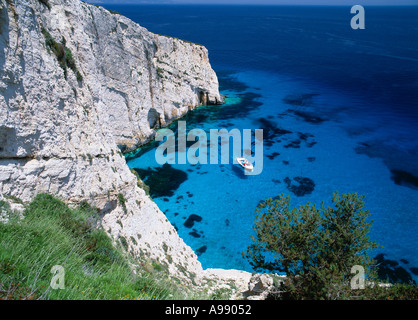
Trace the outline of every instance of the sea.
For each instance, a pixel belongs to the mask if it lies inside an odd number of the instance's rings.
[[[210,61],[219,78],[221,93],[227,97],[225,105],[199,107],[180,120],[187,122],[187,130],[202,129],[208,133],[212,129],[263,129],[263,171],[258,175],[245,175],[243,169],[231,160],[229,164],[158,164],[154,156],[160,143],[155,141],[126,156],[129,167],[137,171],[150,188],[151,196],[187,244],[193,248],[204,268],[218,268],[254,271],[242,254],[251,243],[256,208],[261,201],[283,194],[291,196],[291,205],[295,207],[307,203],[331,205],[333,193],[357,193],[364,196],[365,210],[369,210],[372,224],[369,237],[381,246],[369,253],[380,265],[380,277],[396,282],[418,281],[418,6],[402,7],[365,7],[365,29],[353,29],[350,22],[353,17],[349,6],[254,6],[222,5],[104,5],[109,9],[119,12],[152,32],[179,38],[204,45],[208,49]],[[169,128],[176,132],[176,121]]]

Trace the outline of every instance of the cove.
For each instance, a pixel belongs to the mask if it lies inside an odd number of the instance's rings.
[[[186,121],[178,121],[177,138],[171,129],[162,129],[157,132],[155,140],[159,142],[165,141],[159,145],[155,152],[155,158],[157,163],[161,165],[167,164],[185,164],[188,162],[193,165],[200,164],[208,164],[208,154],[207,149],[210,148],[210,165],[218,165],[221,157],[221,164],[229,164],[231,147],[233,151],[233,163],[237,164],[237,158],[244,156],[248,157],[249,162],[256,165],[252,171],[245,171],[245,175],[257,175],[261,173],[263,168],[263,129],[255,129],[254,138],[254,144],[252,141],[253,134],[251,129],[244,129],[242,135],[240,130],[236,129],[232,129],[229,131],[225,129],[210,129],[210,140],[203,129],[193,129],[186,135],[187,129],[187,125]],[[194,142],[187,150],[187,142]],[[254,149],[254,156],[252,156],[252,149]],[[229,139],[232,138],[232,146]]]
[[[247,176],[233,162],[232,156],[227,164],[171,164],[171,170],[157,170],[162,167],[155,160],[155,151],[159,143],[153,142],[126,159],[130,167],[152,172],[161,189],[166,185],[170,188],[170,193],[153,198],[187,244],[197,252],[204,268],[216,268],[252,270],[241,254],[250,242],[255,208],[259,202],[282,193],[291,195],[293,207],[308,202],[329,205],[333,192],[362,194],[373,221],[370,237],[384,247],[370,254],[386,267],[384,274],[393,279],[417,280],[418,252],[418,221],[416,211],[418,204],[418,192],[415,179],[418,175],[418,112],[416,84],[418,65],[418,43],[410,40],[417,25],[416,8],[367,8],[367,29],[354,31],[350,26],[350,7],[273,7],[215,6],[170,6],[114,7],[116,11],[126,15],[152,31],[202,43],[209,51],[211,64],[218,75],[221,93],[229,98],[224,106],[201,107],[184,116],[188,129],[203,129],[208,137],[212,128],[239,129],[256,128],[263,129],[263,172],[255,176]],[[172,185],[167,184],[174,176],[170,171],[178,173],[181,178]],[[201,221],[193,220],[193,226],[188,220],[191,215],[202,217]],[[176,123],[169,127],[176,134]]]
[[[319,205],[323,200],[328,205],[333,192],[357,192],[365,195],[366,206],[372,213],[374,222],[371,237],[386,247],[375,254],[384,253],[391,257],[401,250],[401,259],[408,261],[411,268],[416,265],[413,246],[408,240],[414,237],[413,231],[403,228],[401,232],[393,228],[389,219],[393,218],[391,201],[406,199],[418,205],[414,189],[399,189],[402,185],[393,183],[393,173],[377,159],[357,152],[358,136],[351,136],[339,123],[341,107],[350,101],[349,97],[336,96],[325,88],[315,88],[315,84],[305,84],[286,78],[260,72],[222,73],[219,81],[225,80],[231,87],[223,87],[223,94],[229,96],[225,105],[198,108],[186,115],[187,127],[202,129],[208,137],[213,126],[229,130],[253,127],[264,128],[263,172],[256,176],[246,176],[240,167],[234,164],[232,151],[228,163],[216,165],[197,163],[174,163],[161,166],[155,159],[155,152],[163,142],[155,141],[139,150],[140,156],[128,158],[127,165],[139,171],[141,177],[150,183],[151,194],[154,186],[154,200],[187,244],[195,250],[204,268],[222,268],[252,271],[251,266],[243,259],[241,254],[249,244],[255,215],[254,211],[259,202],[282,193],[291,195],[294,206],[311,202]],[[316,115],[329,119],[320,123],[309,121],[291,111],[307,108]],[[247,103],[247,117],[230,118],[229,113],[243,103]],[[414,210],[404,208],[403,217],[414,225]],[[289,92],[301,91],[298,97],[304,97],[303,102],[295,103],[296,94],[289,98]],[[246,90],[234,91],[234,82],[240,82]],[[177,121],[169,127],[177,138],[178,122]],[[333,101],[333,107],[321,108],[322,101]],[[281,83],[281,89],[272,95],[272,88]],[[256,84],[263,82],[265,86],[258,90]],[[193,145],[186,144],[186,152]],[[173,156],[178,157],[177,148]],[[251,95],[254,99],[245,99]],[[350,123],[348,116],[345,123]]]

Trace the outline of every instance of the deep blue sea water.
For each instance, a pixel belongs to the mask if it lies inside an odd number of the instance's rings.
[[[392,279],[417,279],[418,271],[418,30],[418,7],[366,7],[366,30],[353,30],[350,26],[350,7],[234,6],[119,6],[107,7],[120,12],[153,32],[173,36],[205,45],[209,49],[211,63],[218,75],[222,93],[230,97],[225,105],[200,108],[185,117],[188,128],[264,129],[264,170],[259,176],[245,176],[240,168],[233,164],[225,165],[175,165],[162,167],[155,162],[155,145],[149,145],[134,157],[128,157],[128,165],[138,170],[150,187],[155,201],[182,237],[198,254],[203,267],[227,268],[253,270],[241,255],[248,245],[255,216],[254,209],[261,200],[283,193],[291,195],[293,204],[330,202],[333,192],[355,192],[365,195],[365,202],[374,222],[370,236],[384,247],[373,252]]]

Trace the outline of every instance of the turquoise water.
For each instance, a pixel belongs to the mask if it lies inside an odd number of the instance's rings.
[[[187,123],[188,129],[201,128],[207,131],[214,128],[264,129],[266,135],[277,127],[292,132],[273,138],[274,144],[264,147],[264,171],[258,176],[246,176],[241,168],[233,163],[231,156],[229,165],[172,165],[173,169],[182,170],[188,177],[170,195],[154,196],[154,200],[177,229],[181,237],[196,251],[201,252],[199,259],[205,268],[216,267],[251,270],[251,266],[240,256],[249,244],[255,215],[254,209],[261,200],[283,193],[292,195],[294,206],[308,202],[319,203],[330,200],[333,192],[355,192],[366,195],[366,206],[373,214],[374,223],[371,236],[386,248],[382,251],[390,257],[400,257],[412,263],[416,262],[415,250],[417,223],[415,209],[418,205],[417,190],[394,184],[389,170],[382,160],[357,153],[358,142],[377,134],[379,126],[351,136],[342,126],[341,121],[347,121],[345,107],[355,103],[321,90],[321,95],[315,95],[314,86],[296,82],[267,73],[248,72],[229,75],[229,80],[241,81],[249,87],[244,92],[222,91],[232,98],[223,106],[204,107],[183,118]],[[290,191],[285,178],[305,177],[314,181],[315,186],[313,192],[298,196]],[[155,147],[139,157],[128,161],[130,168],[160,168],[155,159]],[[282,100],[289,99],[289,93],[296,95],[295,89],[309,97],[303,106],[292,106]],[[308,109],[316,110],[315,114],[328,120],[318,123],[318,119],[308,122],[293,112]],[[193,228],[186,227],[185,223],[192,214],[202,217],[202,221],[194,223]],[[239,116],[233,116],[233,108],[241,109],[243,103],[246,111]],[[269,121],[272,128],[266,128],[261,119]],[[257,89],[248,85],[264,84]],[[205,122],[195,121],[201,117]],[[291,185],[298,186],[294,180]]]
[[[381,23],[377,29],[369,22],[370,32],[357,37],[338,20],[342,8],[319,11],[289,7],[284,9],[209,7],[180,6],[171,8],[152,6],[126,8],[121,6],[113,9],[129,16],[154,32],[168,34],[205,44],[209,49],[212,64],[219,77],[222,93],[229,97],[225,105],[201,107],[181,119],[187,122],[187,129],[201,128],[207,132],[211,129],[264,129],[263,173],[255,176],[245,176],[241,167],[233,164],[232,154],[228,165],[158,165],[155,160],[156,143],[143,147],[138,155],[127,157],[129,167],[137,170],[150,187],[153,198],[186,243],[196,251],[204,268],[218,268],[252,270],[241,254],[249,244],[257,204],[264,199],[283,193],[291,195],[294,206],[308,202],[330,204],[333,192],[355,192],[365,195],[366,209],[370,210],[374,222],[370,236],[384,247],[373,252],[380,262],[392,280],[417,280],[418,253],[417,249],[418,167],[418,45],[415,41],[418,20],[408,19],[418,12],[411,10],[402,17],[402,11],[373,11],[374,23]],[[392,21],[396,27],[384,30],[384,16]],[[255,38],[256,34],[263,35],[262,39]],[[320,23],[313,23],[320,15]],[[176,130],[176,122],[170,128]],[[221,20],[226,15],[230,20]]]

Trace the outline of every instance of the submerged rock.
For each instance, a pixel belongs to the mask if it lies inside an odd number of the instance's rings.
[[[289,143],[283,146],[286,148],[300,148],[301,146],[301,140],[294,140]]]
[[[203,246],[199,248],[196,250],[197,255],[200,256],[207,251],[207,246]]]
[[[296,182],[298,183],[294,184],[290,178],[286,177],[283,181],[287,184],[287,188],[297,196],[300,197],[313,192],[315,188],[315,184],[313,180],[309,178],[305,177],[296,177],[292,179]]]
[[[320,94],[301,94],[297,95],[287,95],[284,99],[283,97],[283,102],[290,105],[295,106],[307,106],[311,104],[312,103],[312,99],[315,95],[316,96]]]
[[[326,121],[326,119],[318,116],[316,114],[303,111],[295,110],[290,111],[295,114],[297,117],[301,118],[306,122],[308,122],[314,124],[320,124],[325,121]]]
[[[200,222],[202,221],[202,217],[198,215],[194,214],[193,214],[188,217],[189,218],[185,221],[184,226],[187,228],[191,228],[193,227],[195,222]]]
[[[411,267],[410,270],[413,274],[418,276],[418,267]]]
[[[401,170],[391,170],[392,175],[391,178],[394,182],[395,184],[404,186],[415,189],[418,189],[418,177],[408,172]]]
[[[277,157],[280,156],[280,153],[276,152],[272,153],[271,155],[267,155],[268,158],[272,160],[273,160]]]
[[[397,261],[393,260],[387,259],[385,254],[378,254],[374,259],[379,266],[378,273],[379,278],[383,281],[389,280],[389,282],[394,283],[402,283],[406,284],[415,283],[411,275],[405,268],[401,267]],[[412,267],[410,270],[414,268]]]
[[[279,127],[272,121],[265,118],[260,118],[256,120],[259,126],[261,130],[262,128],[263,130],[263,134],[264,144],[267,146],[271,146],[275,143],[277,143],[281,141],[278,139],[284,135],[287,135],[292,133],[293,132]]]
[[[191,232],[188,234],[196,238],[200,238],[202,236],[200,234],[195,231]]]

